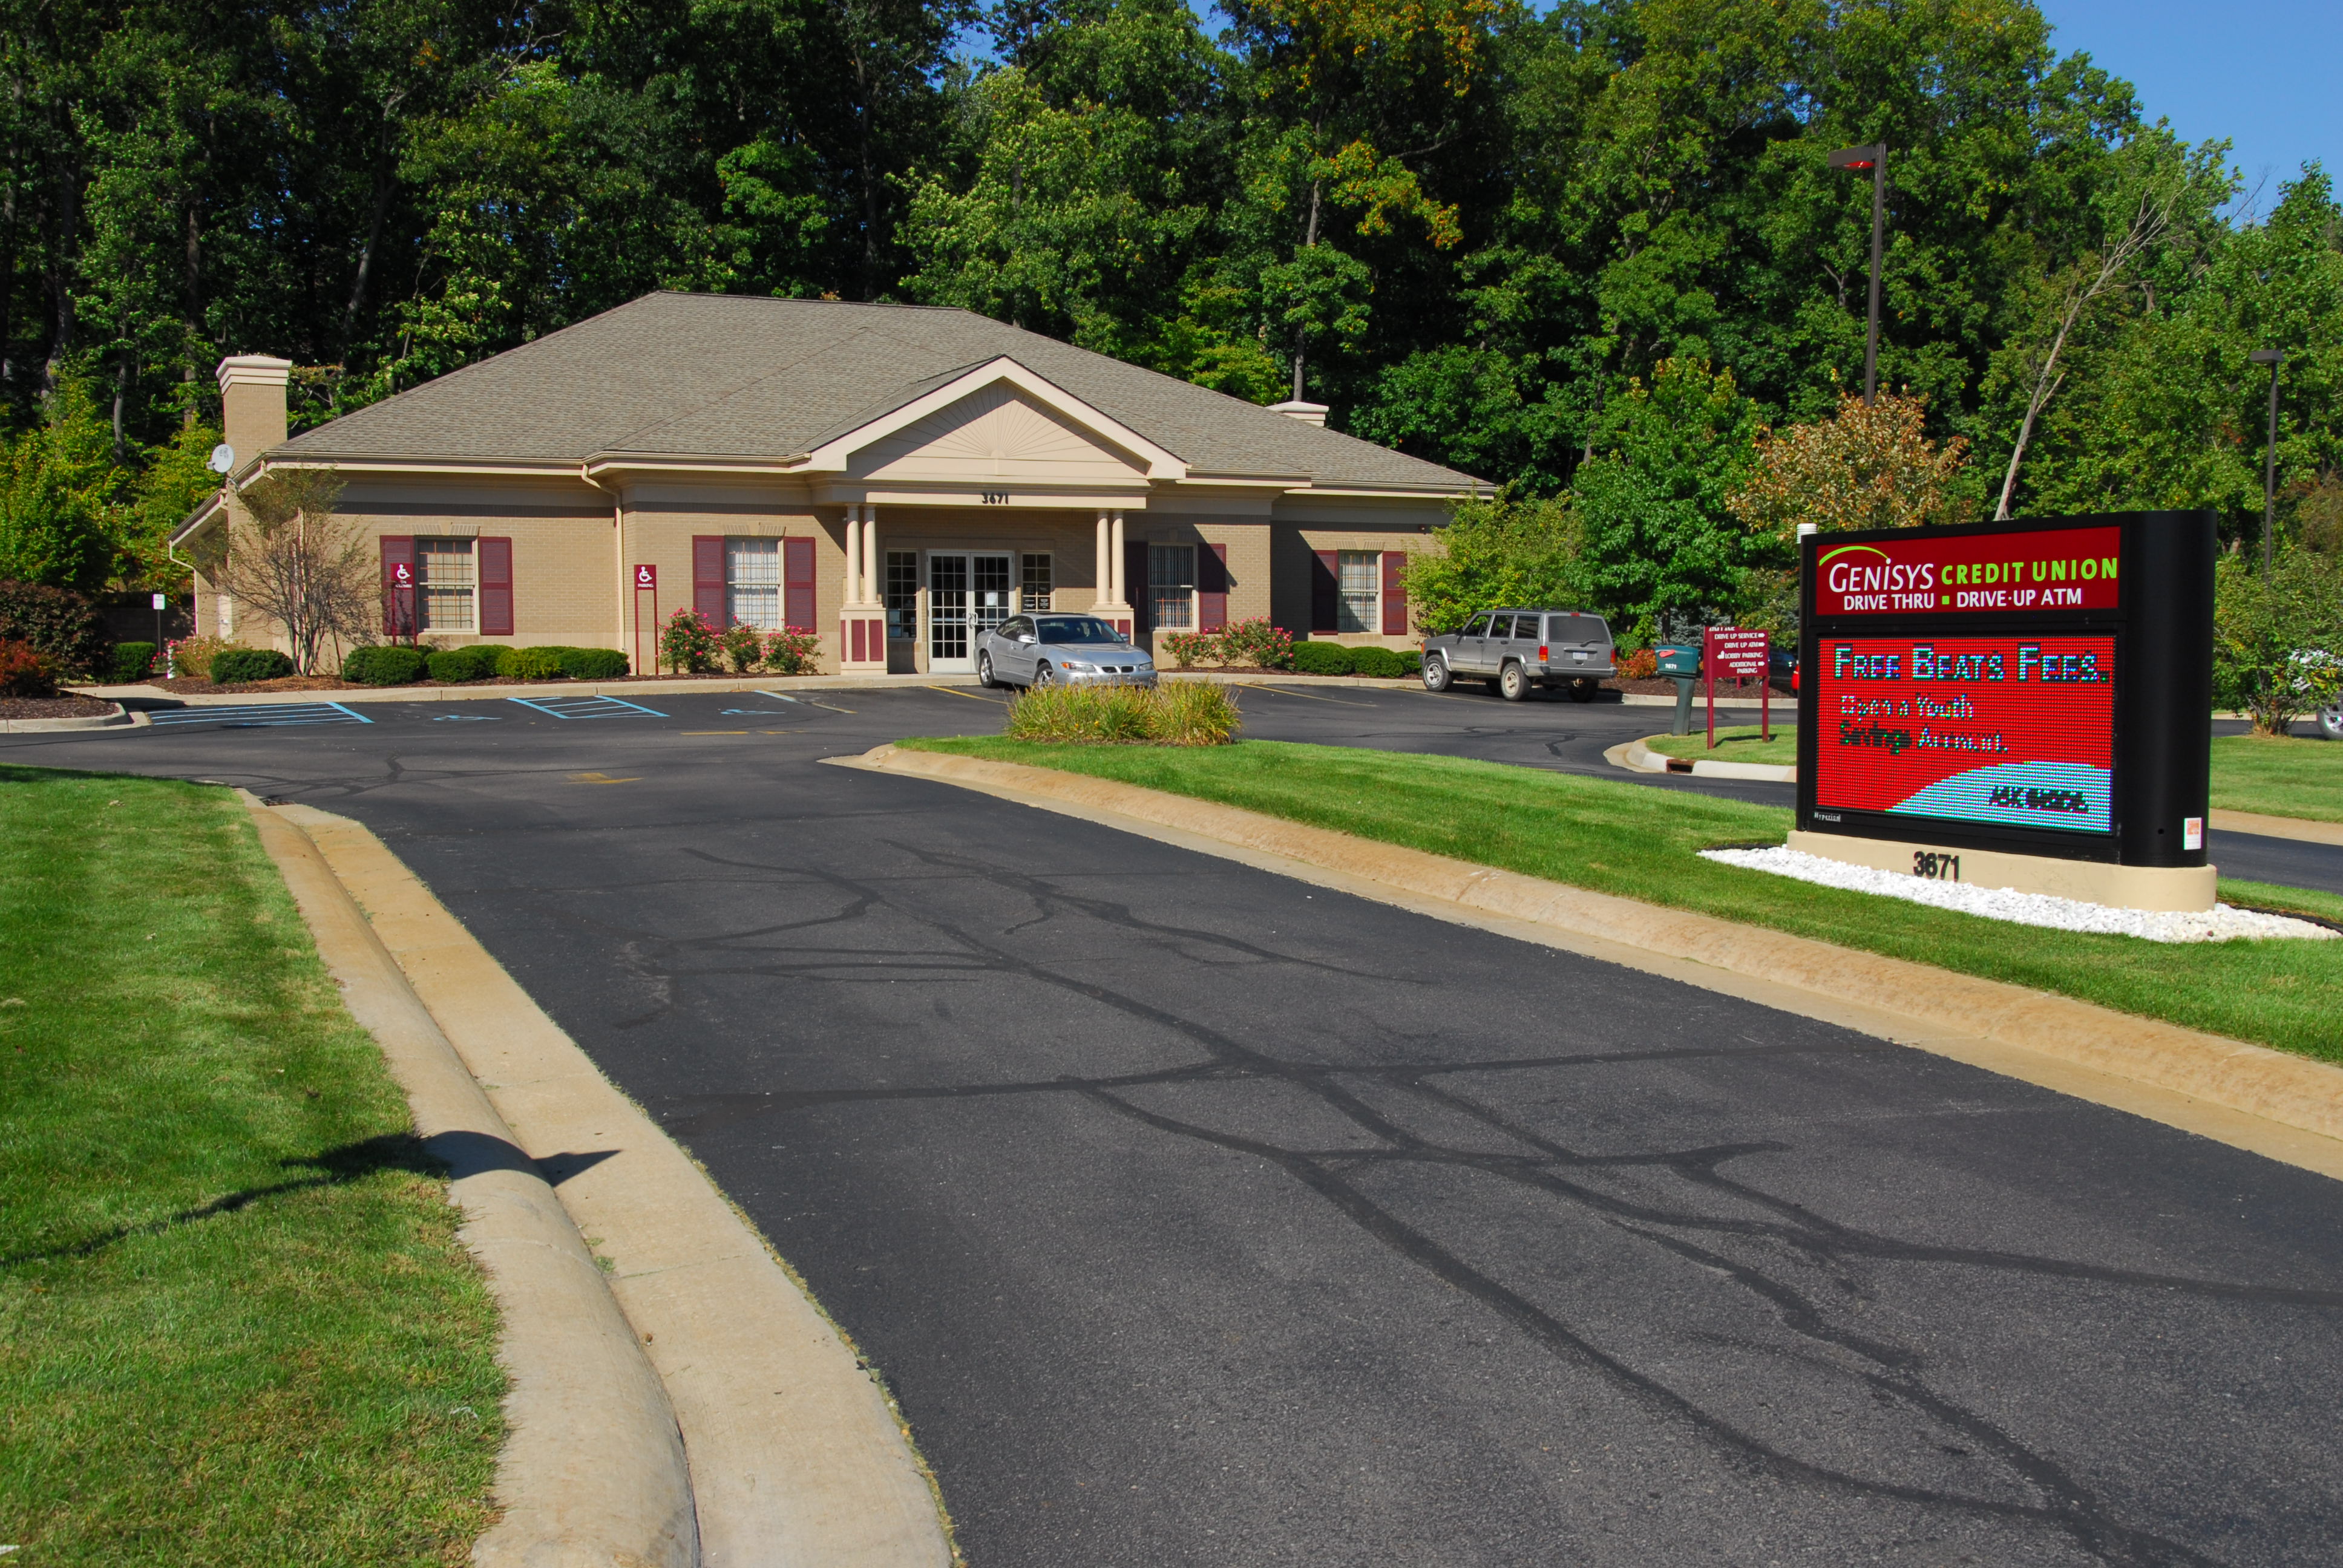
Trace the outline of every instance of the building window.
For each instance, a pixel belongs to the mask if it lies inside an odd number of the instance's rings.
[[[1161,631],[1188,630],[1194,628],[1195,548],[1190,545],[1151,545],[1149,552],[1149,588],[1151,628]]]
[[[1339,608],[1337,630],[1347,633],[1373,633],[1381,631],[1380,596],[1381,559],[1378,552],[1343,551],[1339,554]]]
[[[1053,557],[1047,553],[1024,553],[1021,558],[1021,608],[1028,613],[1052,609],[1053,575]]]
[[[759,630],[778,630],[782,625],[780,540],[768,538],[734,538],[726,539],[726,607],[729,624],[749,626]]]
[[[883,600],[889,638],[897,640],[915,640],[918,633],[919,558],[916,551],[887,551]]]
[[[416,557],[417,629],[428,633],[471,633],[476,628],[475,602],[476,584],[474,541],[469,538],[417,538]]]

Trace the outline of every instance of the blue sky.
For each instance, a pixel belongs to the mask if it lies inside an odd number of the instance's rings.
[[[2330,175],[2343,180],[2343,0],[2036,0],[2056,30],[2053,42],[2062,54],[2085,52],[2102,68],[2134,84],[2146,119],[2168,118],[2176,133],[2191,143],[2227,136],[2250,196],[2257,184],[2264,186],[2258,206],[2265,211],[2304,161],[2321,160]]]

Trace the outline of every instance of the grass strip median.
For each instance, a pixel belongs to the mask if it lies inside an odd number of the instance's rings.
[[[2343,744],[2318,739],[2238,735],[2215,738],[2211,745],[2210,805],[2215,809],[2329,822],[2343,822]]]
[[[2331,1061],[2343,1061],[2330,1000],[2343,990],[2343,942],[2278,941],[2178,945],[2023,927],[1808,884],[1699,859],[1702,848],[1781,842],[1791,826],[1788,810],[1620,781],[1455,759],[1264,741],[1195,749],[1057,746],[971,738],[899,741],[912,749],[1055,768],[1222,803],[1337,831],[2027,987]],[[2343,899],[2298,890],[2224,881],[2228,900],[2343,922]]]
[[[373,1041],[345,1011],[288,895],[231,791],[182,783],[0,766],[0,1537],[15,1563],[440,1563],[461,1561],[494,1515],[488,1494],[502,1432],[495,1316],[483,1280],[455,1236],[458,1217]]]

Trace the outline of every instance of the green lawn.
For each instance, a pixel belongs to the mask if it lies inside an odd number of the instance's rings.
[[[1787,810],[1604,779],[1463,759],[1260,741],[1208,749],[1048,746],[981,738],[901,741],[907,747],[1055,767],[1222,802],[1337,830],[2037,989],[2343,1063],[2343,1040],[2333,1002],[2343,991],[2343,940],[2174,945],[2026,928],[1797,882],[1698,859],[1700,848],[1781,842],[1792,822]],[[2343,897],[2225,880],[2226,900],[2343,920]]]
[[[2318,739],[2234,736],[2216,738],[2212,742],[2210,805],[2220,809],[2343,823],[2343,744]],[[1775,725],[1772,742],[1760,742],[1756,726],[1718,729],[1718,747],[1708,749],[1704,729],[1686,737],[1656,736],[1646,741],[1652,750],[1676,757],[1793,765],[1796,762],[1795,725]]]
[[[1709,749],[1704,727],[1685,737],[1656,736],[1646,741],[1649,749],[1665,755],[1684,758],[1786,766],[1797,764],[1795,724],[1777,721],[1772,727],[1772,739],[1762,740],[1759,726],[1718,727],[1716,748]]]
[[[348,1018],[241,805],[224,789],[0,766],[0,1535],[8,1565],[461,1563],[494,1513],[488,1495],[501,1432],[493,1307],[478,1271],[454,1238],[458,1219],[371,1040]]]
[[[2343,743],[2314,739],[2233,736],[2216,738],[2212,744],[2210,805],[2217,809],[2343,823]]]

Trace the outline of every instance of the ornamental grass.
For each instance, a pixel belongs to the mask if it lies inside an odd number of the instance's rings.
[[[1224,687],[1199,681],[1167,681],[1153,688],[1049,686],[1026,691],[1011,701],[1006,734],[1011,739],[1055,743],[1204,747],[1231,744],[1242,725],[1235,699]]]

